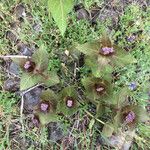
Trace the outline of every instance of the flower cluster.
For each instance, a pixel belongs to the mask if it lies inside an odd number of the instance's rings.
[[[112,81],[112,73],[115,68],[124,66],[130,63],[134,63],[135,59],[128,53],[113,43],[111,39],[108,36],[104,35],[98,40],[95,40],[81,45],[77,45],[76,49],[86,55],[83,57],[85,58],[84,62],[91,70],[91,74],[81,79],[81,83],[84,89],[83,97],[85,98],[87,103],[93,103],[96,107],[96,117],[100,117],[106,112],[111,112],[112,117],[113,119],[105,124],[102,132],[106,135],[105,133],[110,136],[117,129],[123,126],[127,126],[131,128],[135,127],[138,122],[145,121],[147,118],[146,112],[144,108],[138,105],[126,105],[124,104],[127,98],[133,90],[136,90],[137,86],[136,82],[132,82],[127,89],[117,92],[114,89],[114,84]],[[44,125],[50,122],[55,122],[59,120],[59,115],[64,115],[68,118],[77,112],[80,105],[78,96],[79,96],[75,86],[68,86],[64,88],[57,94],[50,90],[49,87],[58,83],[59,83],[59,79],[55,71],[48,72],[48,65],[49,61],[47,52],[43,44],[32,56],[31,58],[24,58],[17,60],[13,60],[18,63],[23,72],[21,78],[20,86],[20,90],[25,90],[39,83],[44,83],[49,89],[43,91],[40,97],[40,101],[34,108],[34,116],[32,119],[33,124],[38,127],[41,125]]]

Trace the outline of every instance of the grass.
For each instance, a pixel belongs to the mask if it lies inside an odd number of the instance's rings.
[[[77,150],[80,149],[93,150],[95,147],[103,149],[111,149],[107,146],[101,147],[99,144],[99,136],[101,132],[102,125],[97,121],[93,122],[92,117],[87,114],[88,107],[86,105],[81,107],[73,119],[67,118],[62,118],[61,123],[62,121],[61,127],[63,130],[64,134],[69,133],[70,136],[58,143],[56,143],[47,139],[48,131],[46,127],[40,129],[30,126],[30,120],[29,116],[24,115],[21,122],[19,106],[20,98],[13,93],[5,92],[3,89],[3,80],[4,82],[6,73],[1,68],[1,80],[0,87],[1,85],[0,98],[0,150],[9,149],[15,149],[19,150],[22,146],[26,149],[30,150],[37,149],[58,149],[59,145],[63,150],[63,147],[72,146]],[[111,21],[110,18],[102,22],[98,22],[96,26],[94,27],[85,20],[76,21],[75,13],[73,11],[69,16],[69,24],[64,37],[61,36],[59,31],[51,16],[47,13],[45,4],[40,2],[36,3],[30,1],[24,0],[28,12],[31,12],[33,18],[31,20],[27,17],[21,25],[21,27],[17,27],[16,32],[18,35],[19,39],[25,43],[34,44],[39,46],[43,43],[45,43],[50,56],[49,65],[49,70],[54,69],[61,73],[62,83],[69,84],[73,84],[74,81],[70,78],[72,75],[74,70],[69,71],[71,67],[65,64],[77,63],[77,72],[82,77],[86,76],[89,72],[89,68],[85,66],[78,66],[78,61],[72,61],[72,58],[67,59],[63,52],[69,49],[74,42],[83,43],[98,38],[106,28],[110,28]],[[145,12],[138,3],[133,3],[127,5],[123,13],[120,14],[118,25],[120,26],[116,29],[111,28],[111,35],[122,48],[130,49],[132,55],[137,59],[137,63],[129,65],[123,68],[119,68],[115,71],[119,73],[119,79],[115,83],[116,90],[118,90],[123,86],[127,86],[132,82],[136,82],[138,86],[138,90],[134,91],[132,94],[139,104],[144,106],[147,105],[148,96],[147,91],[148,82],[150,74],[149,65],[150,67],[150,61],[149,57],[150,53],[150,46],[148,43],[150,39],[149,34],[150,24],[149,7]],[[16,54],[18,51],[16,45],[8,41],[5,35],[8,30],[10,30],[10,22],[16,20],[15,16],[11,13],[12,8],[19,2],[15,0],[2,0],[0,3],[0,16],[4,17],[0,24],[0,55],[9,54]],[[139,124],[137,130],[138,134],[131,149],[134,150],[138,149],[147,150],[149,149],[149,126],[145,124]],[[35,32],[32,27],[35,22],[41,24],[41,32]],[[134,42],[128,42],[126,38],[136,33],[137,38]],[[85,0],[84,3],[87,8],[94,2],[91,0]],[[106,1],[94,1],[97,2],[102,6]],[[63,70],[67,70],[66,73],[62,74]]]

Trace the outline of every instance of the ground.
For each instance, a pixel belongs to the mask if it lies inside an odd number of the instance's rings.
[[[108,116],[104,116],[95,120],[95,105],[84,103],[83,88],[80,82],[81,78],[88,76],[91,72],[89,68],[84,64],[84,55],[71,55],[72,49],[71,45],[77,43],[82,44],[88,41],[99,38],[105,29],[118,45],[131,54],[136,58],[137,62],[115,70],[113,74],[115,89],[117,91],[124,87],[135,83],[137,89],[132,91],[132,96],[139,105],[146,107],[149,113],[150,95],[146,92],[149,87],[150,75],[150,44],[150,0],[92,0],[75,0],[74,9],[68,15],[67,21],[68,25],[63,38],[47,7],[46,1],[31,0],[33,1],[25,0],[20,1],[16,0],[0,0],[0,56],[9,55],[26,55],[31,56],[41,44],[45,44],[49,57],[48,70],[55,70],[61,80],[60,84],[50,87],[56,94],[68,85],[73,85],[75,81],[78,85],[80,109],[71,117],[61,117],[59,123],[53,122],[39,128],[34,125],[31,119],[33,116],[32,107],[39,97],[38,96],[42,89],[48,87],[38,87],[26,95],[24,99],[24,105],[22,109],[19,87],[20,76],[18,66],[8,58],[0,59],[0,119],[0,150],[14,150],[12,149],[20,150],[29,149],[27,150],[37,149],[41,150],[54,149],[74,150],[81,149],[91,150],[110,149],[116,149],[107,144],[107,140],[101,133],[103,125],[100,120],[105,121]],[[136,129],[136,137],[132,139],[131,150],[148,150],[150,145],[149,122],[139,123]]]

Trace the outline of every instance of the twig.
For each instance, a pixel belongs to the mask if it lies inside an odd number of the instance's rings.
[[[39,86],[44,85],[44,83],[39,83],[41,84],[38,84],[32,87],[27,90],[21,92],[22,97],[23,96],[27,93],[34,89],[35,88]]]
[[[86,113],[97,121],[104,125],[105,125],[105,122],[104,122],[99,119],[94,117],[89,111],[85,110],[84,110]]]
[[[4,59],[7,58],[26,58],[24,59],[32,58],[30,56],[18,55],[10,55],[2,56],[1,54],[0,58]]]
[[[22,116],[23,112],[24,100],[24,95],[22,95],[21,98],[21,102],[20,111],[20,115],[22,119],[23,114]]]
[[[23,114],[24,100],[24,95],[21,96],[21,100],[20,113],[20,122],[22,126],[22,132],[25,133],[25,129],[23,119]],[[23,143],[25,143],[25,137],[23,133]]]
[[[76,78],[76,69],[77,65],[75,61],[74,68],[74,78]]]

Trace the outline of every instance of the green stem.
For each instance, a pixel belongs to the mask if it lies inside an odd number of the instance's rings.
[[[89,111],[85,110],[84,110],[86,113],[97,121],[104,125],[106,125],[104,124],[106,123],[101,120],[97,118],[94,118],[96,117],[92,115]]]

